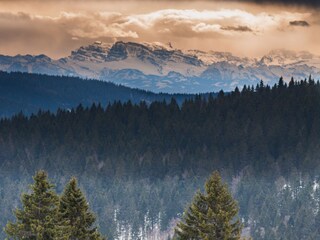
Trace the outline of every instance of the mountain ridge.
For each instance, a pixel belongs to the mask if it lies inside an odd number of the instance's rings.
[[[222,52],[194,50],[183,50],[174,48],[171,44],[153,43],[143,43],[118,41],[114,43],[95,42],[72,51],[70,56],[65,57],[55,60],[43,54],[32,56],[33,55],[0,56],[0,70],[10,72],[15,71],[56,75],[75,76],[85,78],[109,81],[133,88],[137,88],[155,92],[180,93],[197,93],[223,90],[230,91],[236,86],[241,87],[245,85],[257,84],[261,80],[269,84],[274,84],[276,79],[282,76],[288,81],[293,77],[297,79],[303,79],[312,74],[317,80],[320,76],[320,57],[307,52],[295,52],[287,50],[274,50],[259,58],[238,57],[228,52]]]
[[[85,80],[77,77],[53,76],[39,74],[19,73],[15,72],[11,73],[4,72],[0,72],[0,118],[12,116],[21,112],[27,115],[36,114],[39,110],[55,112],[58,109],[70,109],[75,108],[80,104],[84,107],[89,107],[93,104],[99,104],[103,107],[114,102],[129,102],[138,104],[143,101],[147,104],[157,101],[170,101],[174,97],[179,105],[186,99],[194,97],[194,95],[182,94],[156,94],[148,91],[120,86],[112,83],[94,80]]]

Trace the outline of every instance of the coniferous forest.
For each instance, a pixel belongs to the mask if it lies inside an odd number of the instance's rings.
[[[31,194],[24,193],[21,198],[23,206],[19,209],[15,209],[16,222],[9,222],[4,229],[10,239],[35,239],[39,240],[76,239],[81,239],[102,240],[104,239],[99,232],[97,228],[93,226],[95,221],[95,216],[89,209],[89,204],[77,184],[76,178],[72,178],[66,186],[61,196],[57,195],[54,189],[54,185],[48,179],[47,173],[40,169],[33,178],[35,183],[30,186]]]
[[[5,226],[8,220],[13,220],[12,209],[20,206],[19,194],[24,191],[30,182],[30,177],[39,169],[46,169],[56,185],[58,194],[63,192],[62,186],[66,185],[70,177],[76,176],[93,210],[97,215],[97,224],[102,233],[110,239],[119,239],[120,235],[132,235],[134,239],[143,238],[147,239],[150,234],[158,234],[155,230],[160,229],[163,234],[180,219],[183,211],[197,190],[202,188],[206,178],[215,170],[219,170],[224,180],[228,182],[234,198],[238,201],[240,217],[245,230],[254,239],[320,239],[320,213],[319,209],[320,199],[319,177],[320,163],[320,83],[310,80],[284,82],[282,77],[275,86],[267,86],[262,82],[256,86],[246,86],[240,91],[237,87],[233,92],[225,93],[221,91],[218,95],[194,96],[180,104],[173,98],[169,101],[157,101],[150,103],[115,102],[107,105],[96,103],[89,107],[81,105],[71,110],[60,109],[55,112],[41,111],[35,114],[26,116],[21,113],[9,118],[0,119],[0,187],[1,225]]]

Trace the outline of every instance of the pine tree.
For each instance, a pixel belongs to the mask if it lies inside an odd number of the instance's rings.
[[[238,211],[237,204],[229,192],[225,183],[224,185],[218,172],[214,172],[207,181],[205,185],[206,194],[197,193],[191,205],[184,214],[183,219],[177,226],[175,233],[176,232],[177,239],[182,240],[233,240],[240,239],[240,235],[242,227],[240,221],[236,218]]]
[[[104,239],[101,235],[97,230],[97,228],[93,226],[95,222],[95,217],[93,213],[89,211],[89,206],[87,201],[85,197],[79,188],[77,184],[76,178],[72,178],[66,186],[62,195],[60,199],[60,206],[59,213],[61,222],[62,221],[68,222],[70,229],[71,233],[70,240],[100,240]]]
[[[46,172],[41,170],[37,172],[33,178],[35,183],[30,187],[32,192],[29,194],[22,194],[22,200],[23,208],[15,210],[15,214],[17,221],[14,223],[10,222],[5,226],[5,231],[9,238],[10,239],[47,240],[67,239],[63,234],[63,229],[57,220],[59,199],[53,188],[54,187],[48,180]]]

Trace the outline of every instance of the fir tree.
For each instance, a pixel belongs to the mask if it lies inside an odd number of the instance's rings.
[[[192,239],[197,240],[233,240],[240,239],[240,235],[242,227],[240,221],[236,219],[238,211],[237,204],[230,194],[226,185],[222,183],[221,177],[218,172],[214,172],[207,181],[205,185],[206,194],[197,193],[191,205],[185,213],[181,222],[177,224],[176,233],[177,239],[182,240],[188,240]]]
[[[5,231],[10,239],[47,240],[67,239],[63,234],[64,230],[57,220],[59,199],[53,189],[53,185],[48,181],[46,172],[41,170],[37,172],[33,178],[35,183],[31,187],[32,192],[29,194],[22,194],[22,200],[23,208],[15,210],[15,214],[17,221],[14,223],[10,222],[5,226]]]
[[[63,193],[60,199],[60,206],[59,213],[61,222],[62,221],[68,222],[70,228],[71,234],[69,240],[100,240],[104,239],[101,235],[97,230],[97,228],[93,226],[95,222],[95,217],[93,213],[89,211],[89,206],[87,201],[85,197],[79,188],[77,184],[76,178],[72,178],[65,188]]]

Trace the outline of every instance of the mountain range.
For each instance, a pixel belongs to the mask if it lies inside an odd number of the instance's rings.
[[[178,93],[194,93],[218,91],[222,89],[226,91],[234,90],[235,86],[254,85],[262,80],[266,83],[273,85],[281,75],[288,81],[293,77],[297,80],[307,78],[310,74],[317,80],[320,76],[320,57],[307,52],[296,52],[285,50],[273,50],[259,59],[255,58],[239,57],[227,52],[223,52],[192,50],[183,50],[174,48],[171,44],[124,42],[120,41],[110,44],[97,41],[90,45],[81,47],[71,52],[70,56],[54,60],[45,55],[22,55],[10,56],[0,55],[0,70],[10,72],[23,72],[56,75],[73,76],[107,81],[133,88],[137,88],[155,92]]]

